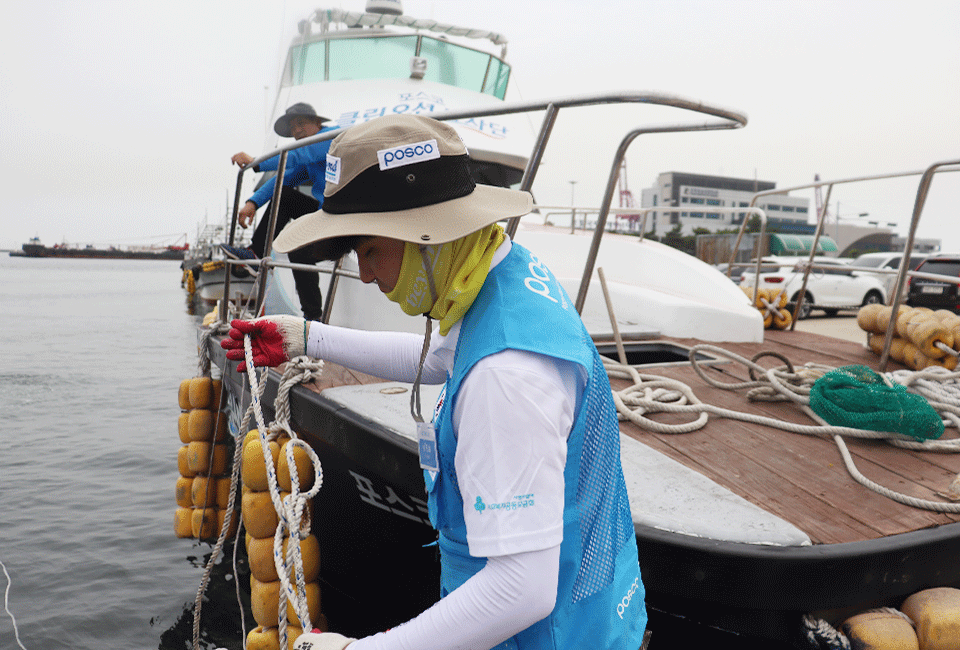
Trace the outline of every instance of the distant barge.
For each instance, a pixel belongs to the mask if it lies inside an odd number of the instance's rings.
[[[189,244],[181,246],[169,246],[157,248],[129,249],[123,249],[114,247],[104,248],[95,248],[91,246],[73,248],[65,246],[56,245],[52,247],[45,246],[36,241],[32,241],[22,245],[22,251],[11,251],[10,256],[29,257],[84,258],[111,259],[148,259],[171,260],[183,260]]]

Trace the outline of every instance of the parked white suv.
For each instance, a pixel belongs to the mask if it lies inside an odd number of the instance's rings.
[[[903,252],[878,252],[863,254],[853,260],[849,265],[855,267],[869,267],[884,270],[898,271],[903,257]],[[886,297],[892,295],[897,277],[897,273],[873,273],[866,271],[857,271],[860,276],[870,276],[874,277],[883,284]],[[910,257],[910,265],[914,271],[929,256],[921,253],[913,253]],[[906,296],[908,283],[904,283],[903,296]]]
[[[835,258],[816,257],[809,275],[803,305],[798,318],[806,318],[812,309],[822,309],[828,316],[832,316],[842,309],[859,309],[862,305],[874,303],[885,303],[887,294],[883,284],[873,276],[863,275],[849,269],[847,264]],[[788,309],[793,310],[803,283],[803,268],[808,258],[788,257],[763,257],[760,276],[760,287],[770,289],[781,289],[786,292],[789,304]],[[755,266],[745,270],[739,286],[752,288],[754,284]]]

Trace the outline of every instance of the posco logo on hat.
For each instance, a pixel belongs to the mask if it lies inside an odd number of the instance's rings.
[[[378,151],[379,168],[381,171],[433,159],[441,158],[436,139],[426,141],[404,145]]]
[[[340,180],[341,158],[328,155],[326,158],[325,179],[327,183],[339,184]]]

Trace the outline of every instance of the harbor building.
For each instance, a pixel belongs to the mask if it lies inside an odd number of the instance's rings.
[[[774,182],[678,172],[660,173],[654,185],[641,191],[641,207],[683,207],[679,212],[653,212],[648,215],[646,232],[660,237],[680,226],[682,235],[692,234],[695,228],[706,228],[712,232],[739,228],[747,213],[718,212],[714,208],[748,207],[754,193],[777,188]],[[766,212],[769,228],[782,233],[805,235],[814,233],[815,227],[807,222],[811,212],[809,199],[784,195],[769,195],[761,198],[757,206]]]

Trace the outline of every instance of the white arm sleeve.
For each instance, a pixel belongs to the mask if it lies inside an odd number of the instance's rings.
[[[488,558],[487,565],[460,587],[414,619],[389,631],[359,640],[350,646],[350,650],[407,650],[488,649],[529,627],[549,614],[555,606],[558,582],[560,545],[542,550]]]
[[[306,348],[307,356],[321,359],[384,379],[412,383],[415,379],[424,339],[422,335],[400,332],[368,331],[328,325],[311,320]],[[426,384],[444,383],[447,374],[433,354],[428,354],[424,367],[422,381]]]

